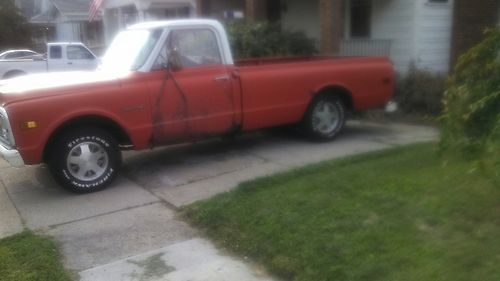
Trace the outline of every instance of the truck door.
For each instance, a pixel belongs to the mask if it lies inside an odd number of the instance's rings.
[[[47,61],[47,65],[48,71],[60,71],[65,70],[67,66],[65,58],[63,56],[63,46],[59,45],[49,45],[48,48]]]
[[[66,48],[66,52],[68,69],[81,70],[93,70],[97,68],[97,59],[88,49],[81,45],[68,45]]]
[[[218,135],[230,132],[238,126],[234,110],[239,106],[233,96],[233,89],[230,67],[224,64],[220,50],[216,33],[209,28],[201,29],[181,29],[171,31],[159,56],[153,68],[164,74],[160,76],[163,82],[155,84],[159,87],[157,93],[153,93],[153,110],[154,140],[158,143],[172,142],[183,140],[196,139],[212,135]],[[181,64],[181,69],[173,70],[166,70],[167,56],[175,49]]]

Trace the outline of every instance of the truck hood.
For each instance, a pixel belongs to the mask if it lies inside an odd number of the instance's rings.
[[[118,83],[120,78],[125,74],[119,75],[115,73],[111,73],[99,71],[73,71],[71,72],[48,73],[27,75],[5,80],[0,80],[0,105],[20,100],[36,98],[75,92],[84,88],[81,85],[112,83]]]

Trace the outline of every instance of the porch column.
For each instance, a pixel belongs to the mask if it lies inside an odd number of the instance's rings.
[[[197,0],[196,3],[196,15],[200,17],[201,16],[208,16],[208,14],[209,0]]]
[[[142,22],[146,21],[146,11],[144,10],[139,10],[137,11],[138,13],[138,22]]]
[[[320,49],[321,53],[326,54],[338,54],[340,51],[340,46],[342,35],[342,0],[319,0],[320,29]]]
[[[107,45],[110,43],[111,39],[109,33],[110,26],[109,19],[108,10],[104,8],[102,10],[102,16],[103,30],[104,40],[104,44]]]
[[[267,19],[266,18],[266,8],[267,0],[245,0],[245,15],[247,22],[253,23],[254,22]]]

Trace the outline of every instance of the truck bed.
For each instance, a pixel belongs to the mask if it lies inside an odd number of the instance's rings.
[[[265,65],[276,64],[283,64],[296,63],[316,61],[335,60],[354,59],[359,58],[363,59],[365,57],[352,57],[330,56],[299,56],[295,57],[280,57],[258,58],[252,58],[236,60],[234,65],[238,67],[253,66]]]
[[[313,95],[326,90],[332,85],[349,95],[351,100],[346,105],[349,109],[358,110],[383,106],[391,97],[394,89],[394,73],[390,60],[383,57],[326,57],[313,56],[307,57],[246,59],[235,62],[236,68],[240,76],[243,102],[244,130],[250,130],[263,127],[298,122],[302,118]],[[271,125],[269,120],[274,120]]]

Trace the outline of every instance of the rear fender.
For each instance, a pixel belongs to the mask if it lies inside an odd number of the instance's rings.
[[[313,100],[316,96],[321,95],[334,95],[340,97],[346,108],[346,109],[351,111],[356,110],[356,106],[354,100],[352,92],[349,88],[339,83],[337,84],[323,85],[314,90],[313,95]]]

